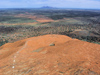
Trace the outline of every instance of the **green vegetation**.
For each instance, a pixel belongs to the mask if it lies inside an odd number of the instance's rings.
[[[86,41],[99,44],[100,42],[100,10],[68,10],[64,9],[54,10],[32,9],[4,9],[0,10],[0,46],[8,42],[13,42],[27,38],[37,36],[49,34],[59,34],[66,35],[70,37],[75,38]],[[32,18],[22,17],[15,17],[15,15],[20,15],[18,14],[23,14],[28,16],[29,15],[34,16],[38,15],[39,18],[39,15],[43,15],[50,18],[54,20],[53,22],[46,22],[40,23],[35,20],[30,19]],[[25,25],[21,25],[21,23],[25,23]],[[37,22],[35,25],[34,22]],[[17,24],[18,25],[13,25],[13,24]],[[28,24],[31,23],[33,24]]]
[[[8,43],[8,40],[4,39],[5,40],[1,39],[0,40],[0,46],[5,45],[3,44]]]
[[[0,23],[29,23],[38,22],[35,20],[33,20],[29,18],[23,18],[19,17],[7,16],[0,16]]]
[[[3,21],[0,23],[32,23],[37,21],[31,19],[27,19],[21,18],[23,19],[12,19],[8,21]]]
[[[68,18],[68,19],[56,22],[52,22],[48,24],[51,26],[55,26],[68,25],[76,25],[74,24],[78,25],[89,24],[86,22],[74,19]]]

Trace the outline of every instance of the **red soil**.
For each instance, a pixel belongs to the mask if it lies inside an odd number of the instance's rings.
[[[100,73],[100,45],[86,42],[75,39],[72,39],[66,36],[62,35],[43,35],[45,36],[41,36],[29,38],[24,40],[18,41],[14,43],[10,43],[6,44],[1,47],[0,48],[0,75],[99,75]],[[50,45],[54,45],[55,46],[50,46]]]
[[[20,14],[18,15],[14,16],[17,17],[21,17],[30,18],[37,21],[41,23],[46,22],[50,22],[55,21],[45,16],[41,15],[33,15],[35,16],[31,15]]]

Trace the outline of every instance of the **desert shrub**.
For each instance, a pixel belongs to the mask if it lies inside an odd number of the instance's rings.
[[[56,46],[54,45],[56,44],[52,43],[48,46]]]
[[[0,42],[0,46],[5,45],[3,44],[8,43],[8,40],[5,40],[1,39]]]

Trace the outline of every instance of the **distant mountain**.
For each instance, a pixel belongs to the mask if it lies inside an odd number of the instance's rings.
[[[46,6],[44,6],[40,8],[44,9],[55,9],[57,7]]]

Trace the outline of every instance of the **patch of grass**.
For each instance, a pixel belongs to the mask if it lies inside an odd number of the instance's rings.
[[[39,49],[32,51],[35,52],[39,52],[44,48],[39,48]]]
[[[12,23],[10,24],[15,23],[32,23],[37,21],[35,20],[34,20],[27,18],[20,18],[16,19],[13,19],[0,22],[3,23]]]

